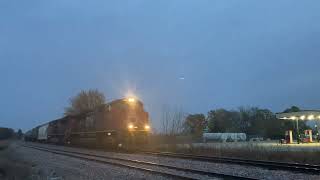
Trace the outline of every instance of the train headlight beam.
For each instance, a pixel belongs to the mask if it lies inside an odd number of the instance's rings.
[[[135,102],[135,98],[128,98],[128,102],[132,103]]]
[[[150,126],[149,125],[145,125],[145,129],[148,130],[150,129]]]

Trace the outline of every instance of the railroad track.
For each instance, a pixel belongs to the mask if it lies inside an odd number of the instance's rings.
[[[80,152],[63,150],[54,148],[47,148],[43,147],[26,145],[21,145],[24,147],[30,148],[38,150],[52,153],[71,157],[86,160],[93,161],[105,164],[108,164],[116,166],[134,169],[158,175],[175,179],[187,179],[185,180],[202,179],[216,178],[229,179],[250,180],[254,180],[254,178],[250,178],[241,176],[218,173],[211,172],[193,169],[187,168],[178,167],[169,165],[150,162],[135,160],[119,158],[92,154],[90,153],[84,153]],[[173,170],[177,172],[175,173],[169,172],[166,170]],[[148,166],[150,168],[142,167],[140,165]],[[182,172],[186,175],[178,174]],[[125,164],[129,162],[131,164]],[[154,169],[155,166],[158,169]],[[159,170],[160,167],[163,170]],[[196,175],[196,178],[193,176]]]
[[[320,173],[320,165],[303,164],[295,163],[291,163],[279,162],[271,161],[251,160],[247,159],[231,158],[224,157],[208,156],[195,155],[178,153],[164,152],[141,152],[144,154],[154,155],[159,156],[175,158],[179,158],[195,160],[200,161],[220,163],[228,163],[244,165],[253,166],[257,166],[269,169],[278,170],[284,170],[311,174],[315,174],[319,175]]]

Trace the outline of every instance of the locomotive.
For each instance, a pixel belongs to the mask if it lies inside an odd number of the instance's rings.
[[[25,141],[34,141],[59,144],[90,145],[93,145],[98,147],[113,146],[111,147],[119,146],[117,147],[147,144],[150,131],[149,115],[145,110],[142,102],[134,98],[126,98],[122,99],[119,99],[103,105],[92,111],[76,115],[70,115],[57,119],[36,127],[25,133]]]

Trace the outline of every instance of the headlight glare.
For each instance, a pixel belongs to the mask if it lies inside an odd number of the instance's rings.
[[[129,129],[133,129],[135,127],[131,124],[129,124],[128,127]]]

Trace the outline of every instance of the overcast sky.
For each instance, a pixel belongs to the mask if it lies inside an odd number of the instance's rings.
[[[247,0],[132,0],[125,1],[119,0],[82,1],[78,0],[30,0],[26,1],[10,0],[1,0],[0,8],[0,126],[28,129],[37,125],[62,116],[64,108],[68,105],[68,99],[82,89],[97,88],[105,93],[108,100],[120,98],[130,91],[138,95],[145,103],[146,108],[150,113],[154,126],[158,128],[162,106],[182,107],[187,113],[205,113],[211,109],[220,108],[235,109],[241,106],[256,106],[278,112],[292,105],[297,105],[304,109],[320,109],[320,1],[268,0],[263,1]]]

